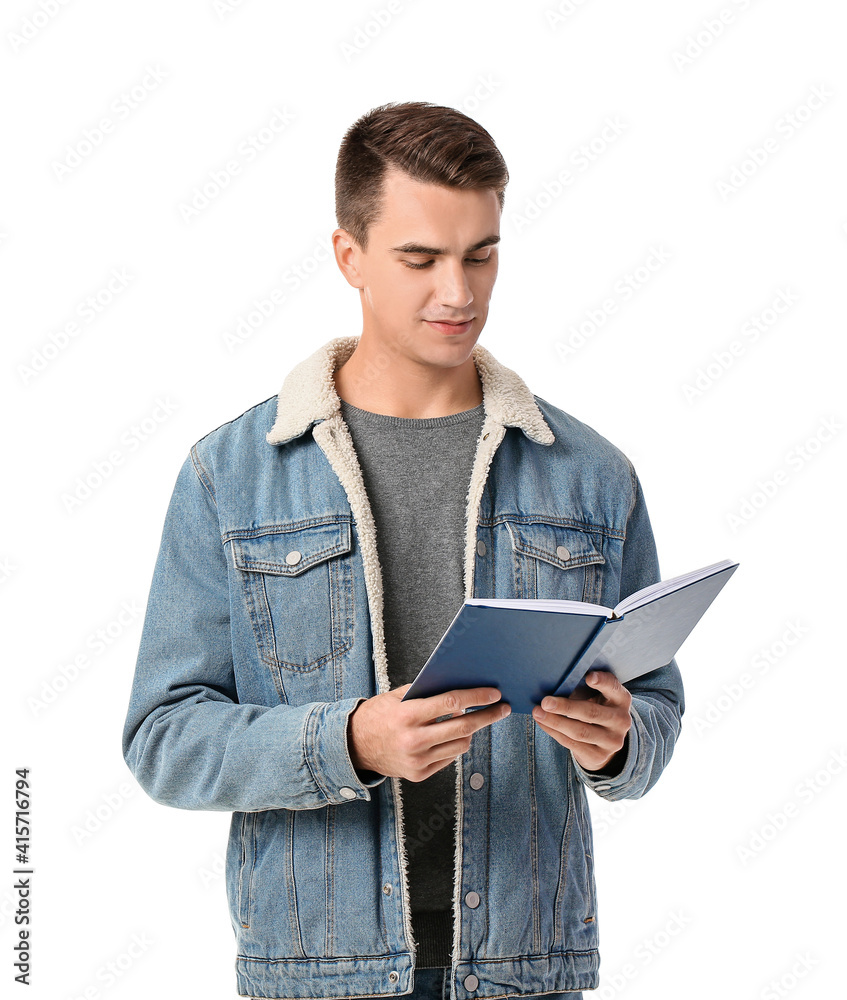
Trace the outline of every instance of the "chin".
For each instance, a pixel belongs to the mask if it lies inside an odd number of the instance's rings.
[[[470,358],[476,343],[475,339],[457,337],[454,342],[447,340],[432,351],[426,352],[430,363],[444,367],[457,367],[467,362]]]

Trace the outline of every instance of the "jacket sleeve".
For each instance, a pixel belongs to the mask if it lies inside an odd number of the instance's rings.
[[[681,717],[684,711],[683,679],[673,658],[669,664],[626,682],[626,686],[632,696],[630,713],[633,720],[624,745],[626,756],[621,770],[613,776],[587,771],[572,758],[574,768],[582,781],[607,800],[642,797],[655,783],[671,758],[681,726]],[[653,534],[640,483],[630,462],[634,499],[627,521],[623,548],[619,601],[661,579]]]
[[[385,777],[368,784],[360,780],[351,762],[347,741],[348,718],[362,697],[295,706],[240,704],[234,672],[230,626],[229,570],[220,531],[213,480],[195,445],[182,466],[169,504],[149,596],[122,740],[124,759],[143,789],[156,801],[173,807],[234,811],[258,811],[278,808],[307,809],[371,798],[370,793]]]

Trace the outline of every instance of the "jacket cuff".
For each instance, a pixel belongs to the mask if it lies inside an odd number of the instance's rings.
[[[381,775],[373,782],[363,781],[355,769],[350,757],[348,743],[348,724],[350,714],[364,698],[348,698],[337,702],[319,703],[309,715],[306,728],[306,746],[311,748],[311,753],[307,755],[307,762],[312,770],[315,782],[326,798],[327,804],[340,804],[358,799],[369,801],[371,797],[370,790],[376,788],[387,776]]]
[[[625,791],[631,782],[635,773],[640,742],[640,731],[641,721],[637,713],[631,709],[630,713],[632,721],[626,736],[627,752],[623,765],[618,774],[610,776],[601,772],[593,772],[585,770],[571,754],[571,760],[577,775],[583,783],[605,798],[613,799],[623,797],[621,793]]]

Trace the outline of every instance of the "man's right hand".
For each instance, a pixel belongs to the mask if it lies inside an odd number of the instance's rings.
[[[359,703],[349,717],[348,744],[353,765],[358,770],[370,770],[382,775],[403,777],[415,782],[421,781],[451,763],[470,748],[473,733],[510,713],[510,706],[497,704],[502,694],[496,687],[458,689],[438,695],[401,701],[402,697],[411,685],[407,684]],[[462,710],[490,702],[490,706],[465,714]],[[454,716],[436,722],[442,716]]]

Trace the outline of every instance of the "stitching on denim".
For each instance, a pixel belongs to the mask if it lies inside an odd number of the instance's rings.
[[[250,914],[252,909],[253,897],[254,874],[258,858],[258,846],[257,825],[259,821],[259,816],[255,813],[250,813],[251,820],[249,830],[249,834],[251,842],[251,858],[249,875],[247,885],[247,904],[248,924],[250,921]]]
[[[239,552],[243,565],[236,562],[236,567],[245,571],[268,572],[274,569],[283,569],[283,572],[273,573],[287,578],[301,575],[304,571],[325,560],[330,556],[351,551],[349,539],[347,543],[339,542],[312,553],[301,562],[293,566],[284,565],[279,562],[262,559],[251,560]],[[236,543],[245,539],[232,539]]]
[[[571,518],[558,518],[547,514],[535,515],[522,515],[515,513],[503,513],[495,517],[488,516],[480,518],[479,524],[488,527],[493,527],[501,523],[512,522],[522,524],[533,524],[538,523],[576,530],[586,533],[600,533],[606,536],[620,540],[625,539],[625,532],[594,523]]]
[[[637,478],[633,463],[625,456],[629,468],[630,474],[632,493],[632,500],[627,513],[626,524],[627,524],[636,504],[638,487]],[[624,539],[626,534],[626,528],[625,526]]]
[[[517,962],[539,960],[546,961],[551,958],[599,957],[599,951],[597,947],[585,949],[572,949],[541,954],[537,953],[518,954],[507,958],[485,958],[475,963],[481,965],[492,965],[513,964]],[[265,965],[313,964],[328,965],[363,961],[363,955],[354,955],[296,959],[286,956],[278,959],[239,953],[236,958],[240,961],[253,962]],[[407,958],[408,952],[392,952],[380,954],[364,956],[368,959],[378,960]],[[458,964],[457,968],[468,966],[466,962]]]
[[[591,819],[584,787],[574,782],[574,797],[578,801],[579,811],[576,817],[579,821],[580,833],[586,863],[584,867],[586,893],[588,900],[588,916],[583,919],[583,923],[593,923],[596,915],[596,888],[593,875],[594,866],[593,855],[589,852],[588,847],[593,851],[593,841]]]
[[[243,928],[249,928],[252,897],[252,884],[257,855],[257,844],[255,828],[256,824],[256,814],[252,812],[244,812],[242,816],[240,835],[240,855],[238,893],[239,909],[239,920]]]
[[[232,529],[223,536],[225,541],[232,539],[244,539],[267,535],[289,534],[315,527],[334,525],[344,525],[350,527],[352,520],[351,514],[337,514],[328,516],[308,518],[282,523],[276,522],[247,529]]]
[[[270,610],[267,595],[264,588],[264,577],[260,576],[258,583],[253,576],[240,573],[247,614],[254,636],[258,653],[261,661],[271,666],[277,666],[276,659],[269,659],[265,652],[267,644],[267,634],[270,630],[273,644],[272,625],[270,621]],[[256,585],[261,585],[262,591],[260,595],[255,594]]]
[[[299,674],[311,673],[322,668],[331,660],[342,655],[351,649],[353,644],[353,635],[352,612],[348,611],[346,618],[347,640],[332,649],[332,635],[330,651],[305,664],[297,663],[281,658],[278,653],[270,599],[267,591],[266,574],[260,572],[256,574],[244,574],[242,581],[243,589],[246,596],[247,609],[261,662],[272,668],[285,670],[290,673]],[[352,568],[348,568],[346,575],[352,584]]]
[[[326,920],[325,931],[326,935],[325,950],[329,952],[335,951],[335,823],[337,806],[328,806],[325,811],[325,856],[326,860],[325,873],[325,897]]]
[[[289,915],[293,932],[293,937],[300,951],[300,955],[305,959],[306,953],[303,946],[298,913],[298,906],[297,893],[293,867],[294,847],[294,829],[297,812],[292,810],[284,810],[286,826],[285,837],[288,866],[287,876],[285,880],[288,895]]]
[[[517,551],[550,564],[565,571],[591,565],[605,565],[605,559],[600,553],[586,554],[566,561],[558,559],[545,550],[541,550],[531,545],[526,544],[515,547]]]
[[[263,624],[267,642],[269,642],[273,661],[278,660],[276,645],[276,638],[273,626],[273,621],[270,610],[270,604],[265,578],[262,574],[261,581],[261,589],[263,601],[262,612]]]
[[[214,505],[217,506],[214,488],[212,481],[200,458],[196,443],[190,450],[190,455],[195,472],[208,493]]]
[[[269,661],[266,657],[262,657],[263,661],[275,667],[280,667],[293,674],[304,674],[313,672],[325,666],[328,661],[340,656],[348,651],[352,648],[353,642],[352,636],[345,644],[327,653],[305,665],[298,664],[285,660],[278,659],[274,661]]]
[[[531,817],[530,837],[532,876],[532,896],[533,946],[537,949],[540,945],[541,934],[540,893],[540,884],[538,866],[538,854],[537,831],[538,816],[535,775],[536,747],[536,727],[531,717],[525,717],[525,725],[528,748],[528,769],[530,789]]]
[[[561,853],[559,880],[554,903],[554,933],[558,935],[562,922],[562,907],[568,879],[569,851],[570,840],[574,819],[575,806],[574,797],[574,789],[576,782],[572,755],[569,751],[567,755],[568,774],[566,780],[568,813]]]
[[[582,923],[591,923],[595,921],[596,911],[595,889],[593,873],[594,869],[594,865],[593,856],[587,851],[583,851],[588,862],[586,869],[586,882],[589,904],[589,914],[591,915],[584,918]]]
[[[330,648],[333,654],[332,675],[333,696],[336,702],[341,697],[339,673],[343,672],[338,669],[337,650],[336,644],[341,623],[338,621],[339,605],[343,599],[340,592],[341,584],[339,578],[339,561],[335,560],[328,565],[329,575],[329,596],[330,614],[329,618],[330,640]],[[352,634],[352,629],[346,620],[342,626],[350,631],[342,634]]]

